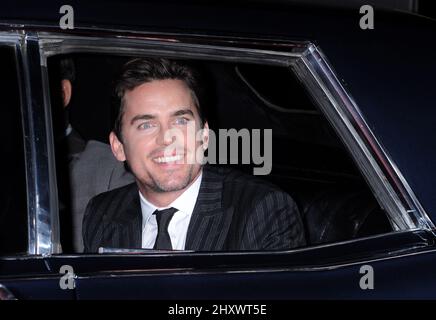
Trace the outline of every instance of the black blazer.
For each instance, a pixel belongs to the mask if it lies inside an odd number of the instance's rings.
[[[283,250],[305,245],[303,226],[296,204],[290,196],[276,187],[264,181],[232,169],[212,167],[205,164],[203,168],[203,175],[198,197],[192,215],[187,234],[185,249],[202,251],[239,250]],[[83,235],[85,252],[97,252],[99,247],[124,248],[141,248],[142,240],[142,217],[138,189],[135,183],[117,189],[103,193],[91,199],[86,210],[83,223]]]

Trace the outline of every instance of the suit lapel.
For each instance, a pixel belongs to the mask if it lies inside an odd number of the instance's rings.
[[[218,171],[219,169],[212,168],[207,165],[203,167],[203,176],[198,196],[188,228],[185,249],[190,250],[213,251],[224,250],[225,248],[228,232],[232,219],[234,210],[233,206],[224,207],[222,202],[223,194],[223,180],[224,175]],[[136,184],[132,184],[125,194],[121,195],[112,208],[112,214],[106,215],[105,240],[103,245],[116,248],[140,248],[142,244],[142,216],[138,191]]]
[[[121,195],[117,205],[113,207],[114,213],[114,218],[110,219],[105,232],[106,245],[116,248],[140,248],[142,243],[142,216],[138,191],[135,182],[125,195]]]
[[[198,196],[188,229],[185,249],[190,250],[196,250],[209,251],[222,250],[225,244],[227,234],[233,213],[233,208],[223,208],[222,203],[223,181],[223,176],[208,166],[203,166],[203,176]]]

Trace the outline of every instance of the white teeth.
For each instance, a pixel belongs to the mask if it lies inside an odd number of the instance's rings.
[[[173,156],[167,157],[162,157],[154,158],[153,160],[158,163],[165,163],[178,161],[182,159],[182,155],[177,155]]]

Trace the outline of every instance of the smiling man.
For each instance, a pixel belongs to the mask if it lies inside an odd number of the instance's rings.
[[[207,150],[209,129],[202,104],[197,71],[185,64],[165,59],[133,59],[125,65],[116,90],[121,101],[119,114],[109,138],[113,152],[118,161],[126,161],[136,179],[136,183],[98,195],[91,200],[87,207],[83,224],[83,236],[86,252],[97,252],[99,247],[124,248],[144,248],[170,250],[193,250],[206,251],[229,250],[282,250],[305,245],[302,223],[297,207],[290,196],[273,185],[234,170],[202,165],[201,157],[197,156],[199,150]],[[196,139],[198,131],[202,139]]]

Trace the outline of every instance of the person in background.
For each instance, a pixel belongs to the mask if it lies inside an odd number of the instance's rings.
[[[82,152],[85,148],[86,142],[82,137],[72,126],[69,120],[70,118],[70,103],[72,98],[73,92],[73,85],[75,81],[75,65],[72,58],[65,58],[60,60],[60,73],[61,97],[63,112],[64,137],[68,152],[68,159],[70,160],[76,155]]]
[[[56,144],[57,169],[61,238],[62,252],[83,252],[82,229],[82,219],[88,201],[97,194],[128,184],[134,181],[133,177],[124,166],[122,162],[117,161],[112,153],[109,145],[99,141],[93,140],[86,141],[73,126],[70,122],[71,102],[74,97],[75,91],[76,72],[74,60],[69,57],[64,57],[59,60],[59,74],[61,93],[59,98],[62,108],[54,112],[56,116],[54,125]]]

